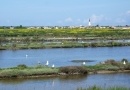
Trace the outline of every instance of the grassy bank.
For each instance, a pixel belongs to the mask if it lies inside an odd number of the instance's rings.
[[[26,44],[16,43],[12,43],[14,44],[8,43],[7,43],[3,45],[0,46],[0,50],[5,50],[9,49],[13,50],[22,49],[37,49],[52,48],[77,48],[82,47],[80,48],[93,47],[110,47],[125,46],[130,46],[130,42],[126,42],[124,43],[120,42],[116,42],[112,41],[114,42],[98,42],[92,43],[84,42],[86,43],[72,42],[67,42],[53,43],[54,42],[47,43],[33,42],[28,43],[30,44],[24,43]]]
[[[31,39],[34,40],[38,38],[40,39],[39,36],[48,37],[70,37],[68,36],[75,37],[103,37],[107,38],[111,37],[115,38],[113,37],[118,38],[125,38],[125,37],[129,38],[130,36],[129,37],[130,33],[130,29],[125,30],[119,29],[93,29],[95,28],[89,29],[84,29],[77,28],[73,29],[0,29],[0,36],[3,37],[1,36],[10,37],[23,37],[30,36],[34,36],[36,37]]]
[[[0,78],[19,78],[24,77],[22,78],[27,77],[40,77],[48,75],[57,75],[58,71],[58,69],[57,68],[53,68],[45,66],[37,65],[39,66],[32,67],[28,67],[25,65],[18,65],[17,67],[7,68],[0,69]]]
[[[104,87],[92,86],[88,88],[77,88],[77,90],[130,90],[130,88],[117,86],[113,87],[103,88]]]
[[[38,65],[33,67],[29,67],[25,65],[18,65],[17,67],[7,68],[1,68],[0,71],[0,78],[17,78],[24,77],[22,78],[27,77],[37,77],[50,76],[50,75],[52,76],[57,75],[55,76],[64,75],[65,75],[84,74],[82,75],[87,74],[89,74],[94,73],[92,74],[103,73],[110,73],[129,72],[130,74],[130,64],[126,59],[122,59],[122,61],[118,62],[114,60],[108,60],[103,63],[98,64],[91,66],[86,65],[78,66],[70,66],[60,67],[54,68],[42,65]],[[124,66],[123,61],[126,60],[126,64]]]
[[[127,59],[122,59],[121,61],[117,61],[112,59],[108,60],[107,60],[98,64],[91,66],[85,66],[89,72],[96,73],[112,73],[115,72],[113,73],[120,72],[128,72],[126,71],[130,72],[130,64]],[[125,60],[126,64],[123,64]]]
[[[130,43],[128,42],[117,42],[112,40],[120,40],[130,39],[130,30],[112,29],[81,29],[77,28],[79,29],[52,29],[48,30],[44,29],[0,29],[0,48],[1,50],[8,49],[28,49],[49,48],[64,48],[81,47],[99,47],[120,46],[130,46]],[[99,39],[99,42],[91,42],[90,44],[90,40],[94,40],[98,41]],[[107,40],[111,40],[110,42],[107,42]]]
[[[87,74],[87,69],[85,67],[79,66],[72,66],[62,67],[54,68],[42,65],[38,65],[34,67],[29,67],[25,65],[19,65],[16,67],[8,68],[4,68],[0,69],[0,79],[9,78],[19,78],[34,77],[42,77],[53,76],[66,75],[81,74]]]

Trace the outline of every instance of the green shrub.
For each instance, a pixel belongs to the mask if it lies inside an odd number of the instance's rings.
[[[16,67],[19,69],[26,69],[28,67],[24,64],[21,64]]]
[[[100,70],[104,70],[104,65],[97,65],[99,64],[92,66],[86,66],[86,67],[89,71]]]
[[[103,89],[94,85],[95,86],[90,87],[87,89],[85,90],[103,90]]]
[[[88,72],[86,68],[81,66],[67,66],[65,67],[60,67],[59,70],[60,73],[71,74],[87,74]]]
[[[128,62],[128,60],[124,58],[124,59],[121,60],[121,62],[124,62],[124,60],[127,64]]]
[[[105,64],[109,64],[115,66],[119,66],[119,63],[112,59],[105,61]]]
[[[115,87],[117,86],[113,87],[104,88],[96,86],[92,86],[87,88],[84,88],[80,87],[82,88],[77,88],[77,90],[130,90],[130,88],[122,87],[117,87],[119,86]]]
[[[124,66],[125,71],[126,70],[130,70],[130,63],[128,63],[128,64]]]
[[[109,64],[96,64],[98,65],[91,66],[87,66],[85,67],[89,70],[87,71],[93,71],[93,72],[101,70],[105,70],[116,71],[120,69],[118,68],[120,67]]]

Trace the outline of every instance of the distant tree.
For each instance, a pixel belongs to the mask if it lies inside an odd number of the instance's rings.
[[[21,25],[17,26],[16,25],[15,29],[26,29],[26,27],[24,27]]]
[[[96,27],[99,27],[99,24],[97,24]]]
[[[24,26],[20,25],[19,28],[22,28]]]
[[[0,26],[0,29],[4,29],[4,26]]]

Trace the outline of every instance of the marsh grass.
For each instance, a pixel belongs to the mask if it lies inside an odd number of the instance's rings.
[[[84,66],[86,67],[88,71],[98,71],[103,70],[112,71],[116,71],[123,70],[121,71],[126,70],[130,70],[130,63],[128,62],[126,62],[125,66],[122,61],[123,60],[119,61],[118,61],[111,59],[109,60],[104,61],[104,63],[100,63],[92,66]],[[126,58],[126,60],[127,60],[127,59]]]
[[[38,65],[31,67],[29,67],[23,64],[16,66],[18,67],[4,68],[0,68],[0,78],[7,78],[25,76],[25,77],[28,76],[34,76],[49,75],[54,75],[65,74],[67,75],[72,74],[70,75],[77,74],[88,74],[89,72],[92,73],[98,73],[98,71],[101,72],[99,71],[104,71],[104,73],[106,73],[105,71],[110,71],[119,72],[117,71],[121,72],[125,71],[129,72],[130,70],[130,63],[128,62],[124,65],[123,63],[118,61],[118,62],[114,60],[106,60],[108,61],[104,61],[106,62],[102,64],[103,63],[101,63],[91,66],[84,65],[80,66],[71,66],[59,67],[55,68],[57,67],[54,68],[38,64]]]
[[[104,70],[108,70],[115,71],[119,70],[119,67],[111,65],[107,65],[103,64],[105,65],[101,64],[96,64],[98,65],[90,66],[84,66],[90,71],[97,70],[95,71]]]
[[[105,42],[103,41],[112,40],[121,40],[130,39],[130,29],[126,30],[116,29],[118,30],[112,29],[93,29],[95,28],[89,29],[84,29],[77,28],[73,29],[52,29],[48,30],[44,29],[5,29],[0,29],[0,50],[11,49],[31,49],[48,48],[61,48],[86,47],[105,47],[122,46],[130,46],[130,43],[128,42],[117,42],[113,41],[109,42]],[[88,40],[101,40],[101,42],[87,43]],[[51,43],[43,43],[49,40],[48,39],[48,38],[52,38],[52,39],[48,41]],[[80,40],[80,41],[84,41],[86,43],[81,43],[77,42]],[[67,38],[70,37],[73,39],[64,39]],[[55,43],[53,42],[58,42],[57,41],[62,43]],[[5,43],[7,44],[3,44],[3,42]],[[58,39],[59,38],[61,39]]]
[[[81,66],[68,66],[64,67],[60,67],[59,71],[60,73],[71,74],[87,74],[88,72],[88,71],[85,67]]]
[[[26,76],[24,77],[28,76],[32,76],[36,75],[34,76],[39,75],[53,75],[58,73],[58,69],[56,68],[47,67],[43,66],[28,67],[27,67],[23,65],[19,65],[16,67],[4,69],[1,69],[0,72],[0,77],[2,78],[6,78],[7,76],[7,78],[11,77],[15,77]]]
[[[77,90],[130,90],[130,88],[125,87],[121,87],[117,86],[105,88],[96,86],[95,85],[87,88],[84,88],[80,87],[82,88],[77,88]]]

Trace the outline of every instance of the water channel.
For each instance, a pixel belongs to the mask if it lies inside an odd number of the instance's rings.
[[[39,61],[43,64],[45,64],[47,60],[49,61],[49,65],[55,64],[56,67],[63,66],[77,65],[81,65],[81,63],[75,63],[70,61],[73,60],[95,60],[95,62],[89,62],[85,63],[88,65],[92,65],[108,59],[114,59],[118,61],[119,61],[124,58],[129,60],[130,62],[130,47],[99,47],[97,48],[69,48],[49,49],[38,49],[18,50],[1,50],[0,53],[0,68],[4,68],[16,66],[20,64],[25,64],[29,66],[36,66]],[[123,86],[130,87],[129,85],[130,83],[130,73],[118,73],[113,74],[97,74],[85,76],[72,76],[56,77],[44,78],[24,79],[16,79],[0,80],[0,90],[77,90],[75,89],[82,87],[86,87],[84,88],[94,85],[96,85],[104,87],[115,86]]]
[[[93,64],[95,64],[108,59],[114,59],[119,61],[120,60],[124,58],[130,60],[130,47],[100,47],[96,48],[67,48],[49,49],[37,49],[19,50],[0,50],[0,68],[7,67],[12,67],[16,66],[20,64],[24,64],[30,66],[38,65],[37,64],[38,62],[42,62],[40,63],[45,64],[48,59],[50,65],[54,64],[54,65],[58,67],[61,66],[79,65],[81,64],[79,63],[74,63],[70,61],[75,60],[95,60],[95,62],[89,62],[87,63],[88,65]]]
[[[43,78],[27,79],[16,79],[4,80],[0,80],[0,90],[77,90],[77,88],[86,88],[94,85],[102,87],[108,87],[117,86],[126,87],[130,87],[130,73],[121,73],[123,74],[119,73],[121,74],[99,74],[84,76],[65,76],[59,77]]]

